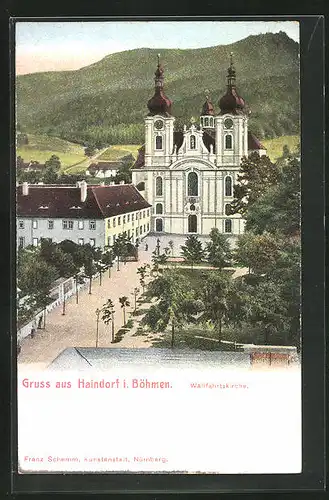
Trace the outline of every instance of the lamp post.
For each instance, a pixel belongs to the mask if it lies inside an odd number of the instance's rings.
[[[137,237],[135,245],[136,251],[136,258],[138,262],[139,259],[139,240]]]
[[[157,245],[156,243],[157,254],[159,257],[160,251],[160,240],[161,239],[157,238]]]
[[[115,339],[114,324],[114,311],[112,308],[111,313],[111,325],[112,337],[111,341],[113,344]]]
[[[96,312],[96,348],[98,348],[99,338],[99,316],[101,311],[98,307],[95,312]]]

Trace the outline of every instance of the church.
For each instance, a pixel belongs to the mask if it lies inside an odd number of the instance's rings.
[[[243,233],[245,221],[239,214],[231,214],[230,204],[233,199],[233,188],[237,180],[241,159],[256,150],[260,155],[266,154],[266,150],[254,135],[248,132],[248,120],[249,110],[244,100],[238,93],[236,85],[236,73],[232,53],[227,75],[227,89],[225,95],[220,98],[217,112],[208,94],[202,108],[198,125],[194,119],[180,131],[175,131],[175,118],[171,113],[172,101],[164,94],[164,71],[158,54],[158,62],[155,74],[155,89],[153,97],[147,103],[149,112],[145,119],[145,144],[140,148],[138,157],[132,169],[132,182],[141,190],[144,197],[153,207],[150,232],[186,235],[193,234],[208,236],[212,228],[218,228],[221,233],[234,236]]]

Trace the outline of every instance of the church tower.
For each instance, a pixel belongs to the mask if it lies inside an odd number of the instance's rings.
[[[153,97],[149,100],[147,104],[149,112],[145,120],[145,166],[169,166],[171,161],[171,155],[173,151],[174,143],[174,123],[175,119],[171,114],[171,108],[172,102],[164,93],[164,71],[160,61],[160,54],[157,55],[158,59],[157,68],[155,72],[155,89]]]
[[[233,62],[233,55],[231,52],[230,60],[230,64],[227,75],[227,87],[226,94],[219,100],[220,112],[215,118],[216,148],[216,161],[217,167],[224,167],[228,165],[235,167],[239,166],[241,162],[241,158],[248,155],[248,112],[247,107],[243,98],[239,96],[236,86],[236,71]]]

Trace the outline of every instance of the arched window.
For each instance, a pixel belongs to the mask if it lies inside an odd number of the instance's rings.
[[[232,231],[232,221],[230,219],[226,219],[228,220],[225,220],[225,233],[231,233]]]
[[[189,215],[188,218],[188,232],[191,233],[197,233],[197,216],[195,215]]]
[[[163,212],[163,207],[162,203],[157,203],[155,209],[155,213],[158,214],[162,214]]]
[[[205,126],[204,125],[204,119],[205,118],[201,117],[201,127]]]
[[[213,117],[210,117],[209,122],[210,120],[210,127],[213,127],[214,126],[213,121]]]
[[[225,215],[231,215],[231,204],[227,203],[229,204],[225,204]]]
[[[232,136],[231,134],[227,134],[226,136],[225,134],[225,149],[232,149]]]
[[[194,172],[190,172],[188,175],[188,196],[198,196],[198,177],[196,173]]]
[[[156,135],[156,149],[158,150],[162,149],[163,145],[162,136],[158,135],[157,137]]]
[[[156,196],[162,196],[163,194],[163,182],[162,177],[158,176],[156,179]]]
[[[190,138],[190,149],[195,149],[196,147],[196,139],[194,135],[191,135]]]
[[[205,126],[208,127],[209,125],[209,119],[207,116],[205,119]]]
[[[161,218],[157,218],[156,221],[156,232],[162,232],[163,230],[163,220]]]
[[[225,179],[225,196],[232,196],[232,178],[229,176],[228,175]]]

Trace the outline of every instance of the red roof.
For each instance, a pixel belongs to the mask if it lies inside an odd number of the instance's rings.
[[[266,149],[256,137],[250,132],[248,132],[248,149],[249,151],[258,150],[266,150]]]
[[[80,187],[64,185],[34,185],[29,185],[27,195],[22,195],[22,185],[17,186],[17,215],[22,217],[55,218],[78,218],[101,219],[147,208],[151,206],[134,186],[130,184],[106,186],[87,186],[87,197],[85,202],[81,202]]]

